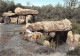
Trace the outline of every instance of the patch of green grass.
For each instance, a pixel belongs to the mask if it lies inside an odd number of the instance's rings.
[[[78,46],[80,47],[80,43]]]
[[[0,17],[0,21],[2,18],[3,17]]]
[[[57,46],[56,45],[54,41],[52,40],[51,39],[50,45],[52,48]]]
[[[37,39],[37,43],[40,44],[42,44],[43,41],[47,39],[48,35],[45,35]]]

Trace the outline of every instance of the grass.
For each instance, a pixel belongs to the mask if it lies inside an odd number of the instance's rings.
[[[43,36],[37,39],[37,43],[40,44],[42,44],[43,41],[47,39],[48,36],[46,35]]]
[[[77,47],[73,50],[67,52],[67,55],[72,56],[80,56],[80,46]]]
[[[0,21],[2,18],[3,17],[0,17]]]
[[[50,45],[52,48],[56,47],[56,45],[54,41],[52,40],[51,39]]]
[[[48,46],[44,46],[46,47],[42,47],[35,51],[35,53],[42,54],[50,54],[55,52],[55,49]]]

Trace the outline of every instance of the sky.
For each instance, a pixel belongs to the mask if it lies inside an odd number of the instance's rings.
[[[22,5],[26,5],[28,1],[29,3],[30,1],[30,5],[40,6],[45,5],[52,4],[54,6],[59,3],[63,5],[64,5],[64,1],[62,0],[12,0],[16,3],[14,4],[21,3]]]

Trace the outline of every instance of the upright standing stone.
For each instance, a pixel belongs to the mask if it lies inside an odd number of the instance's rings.
[[[69,31],[67,35],[67,42],[66,42],[69,46],[73,46],[73,38],[74,40],[73,36],[72,31]]]

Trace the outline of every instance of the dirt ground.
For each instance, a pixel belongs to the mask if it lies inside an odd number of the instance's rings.
[[[59,47],[54,51],[52,48],[43,46],[41,45],[36,44],[38,43],[34,43],[23,40],[23,35],[21,35],[20,36],[19,31],[22,25],[23,27],[23,25],[9,24],[0,24],[0,56],[66,56],[65,52],[69,49],[66,49],[69,47],[65,47],[66,45]]]

